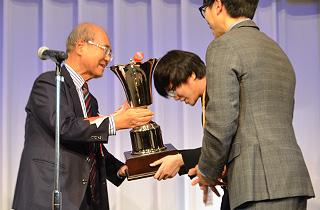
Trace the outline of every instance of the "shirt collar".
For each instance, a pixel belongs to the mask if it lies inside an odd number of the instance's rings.
[[[227,32],[229,32],[233,27],[239,23],[240,23],[244,21],[250,20],[250,18],[246,18],[239,20],[235,22],[228,28]]]
[[[72,79],[74,84],[75,84],[76,88],[77,89],[81,89],[83,85],[85,82],[78,72],[77,72],[71,68],[68,64],[65,64],[65,66],[69,73]]]

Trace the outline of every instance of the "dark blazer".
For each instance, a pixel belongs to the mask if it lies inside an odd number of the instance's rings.
[[[201,152],[201,147],[199,148],[193,149],[179,150],[179,152],[182,156],[184,162],[184,166],[180,168],[179,175],[182,175],[187,174],[190,169],[195,167],[197,165]]]
[[[27,115],[25,127],[25,142],[20,164],[13,204],[13,208],[17,210],[52,210],[52,193],[54,189],[55,134],[56,90],[55,72],[46,72],[39,76],[36,80],[33,86],[26,108]],[[96,125],[90,125],[89,121],[85,121],[76,88],[66,68],[63,65],[61,73],[65,80],[61,85],[60,126],[60,189],[62,196],[62,208],[70,210],[78,210],[84,198],[87,187],[90,168],[89,147],[91,142],[108,143],[108,131],[109,121],[107,117],[97,129]],[[117,172],[123,164],[110,154],[103,145],[103,157],[101,154],[97,156],[97,168],[100,178],[96,183],[100,186],[100,206],[96,209],[109,209],[107,192],[106,179],[107,179],[118,187],[124,180],[117,177]],[[97,100],[92,96],[92,104],[93,114],[97,116],[98,110]]]
[[[206,122],[199,166],[200,171],[210,178],[215,179],[220,178],[224,164],[227,164],[228,187],[231,209],[249,201],[259,201],[267,199],[274,199],[299,196],[313,197],[314,193],[309,174],[300,149],[296,140],[292,123],[294,106],[295,74],[289,59],[277,43],[260,31],[253,21],[247,20],[236,25],[228,32],[213,41],[208,47],[206,56],[207,72],[206,70],[207,87]]]

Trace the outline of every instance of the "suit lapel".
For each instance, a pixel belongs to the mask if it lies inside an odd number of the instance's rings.
[[[81,106],[81,105],[77,91],[72,79],[69,73],[65,67],[66,66],[63,66],[61,72],[61,74],[64,78],[64,82],[67,87],[66,89],[65,87],[66,92],[69,91],[69,93],[66,93],[67,97],[70,95],[71,98],[70,99],[68,102],[73,104],[75,110],[76,116],[81,117],[85,117],[83,116],[83,112]]]

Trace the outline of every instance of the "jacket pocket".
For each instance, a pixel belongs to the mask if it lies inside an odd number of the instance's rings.
[[[55,164],[54,162],[42,159],[38,159],[34,158],[35,159],[32,159],[35,163],[42,164],[46,165],[44,166],[52,167],[54,170]],[[65,171],[66,169],[66,167],[60,163],[60,167],[59,165],[60,170]]]
[[[240,154],[241,147],[241,143],[234,143],[231,147],[231,148],[228,159],[228,164],[233,161],[233,159],[239,156]]]

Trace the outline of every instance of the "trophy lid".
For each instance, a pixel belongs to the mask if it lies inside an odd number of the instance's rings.
[[[114,65],[110,67],[110,70],[114,72],[120,80],[123,87],[125,91],[127,100],[131,108],[132,107],[137,107],[148,106],[152,104],[152,91],[151,89],[152,75],[157,59],[153,58],[146,61],[142,62],[144,56],[142,52],[137,52],[134,56],[134,61],[131,60],[129,64],[123,65]]]

